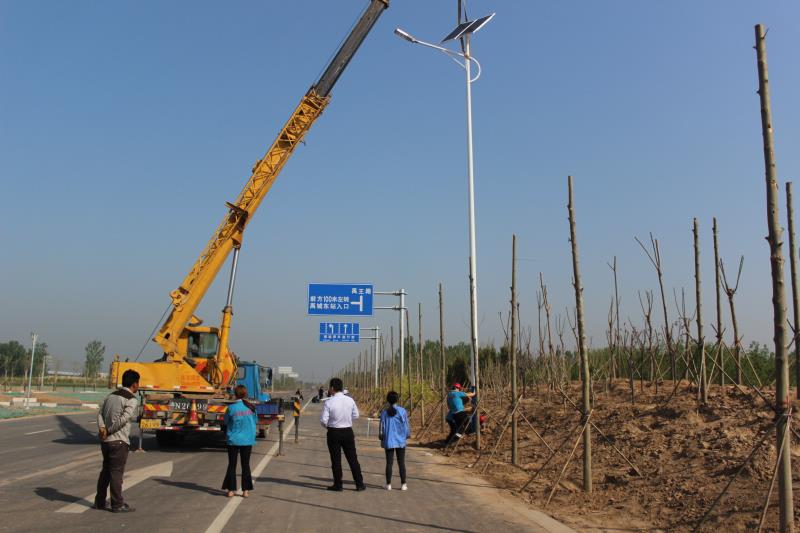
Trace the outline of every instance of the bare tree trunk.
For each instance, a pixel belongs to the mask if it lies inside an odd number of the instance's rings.
[[[731,318],[734,332],[735,350],[735,357],[737,369],[736,377],[737,381],[737,385],[742,385],[741,345],[741,339],[739,335],[738,323],[735,311],[734,300],[734,291],[729,293],[729,305],[731,312]]]
[[[544,348],[544,339],[542,327],[542,313],[543,305],[541,293],[537,292],[538,326],[539,362],[540,370],[543,366]],[[544,377],[548,385],[546,388],[547,396],[547,400],[549,403],[549,393],[550,389],[549,387],[551,380],[549,374],[549,370],[546,364],[544,366]],[[537,392],[538,390],[538,380],[537,382]],[[540,280],[541,278],[541,271],[540,273]]]
[[[620,335],[619,326],[619,315],[618,317],[619,306],[617,276],[617,257],[614,256],[612,265],[607,265],[612,269],[614,280],[614,301],[611,306],[609,320],[609,340],[611,347],[611,381],[616,380],[618,375]],[[616,319],[616,330],[613,329],[613,324]]]
[[[518,465],[518,430],[517,426],[518,420],[517,409],[515,404],[518,400],[517,383],[517,307],[516,284],[516,235],[512,235],[512,274],[511,297],[511,335],[510,346],[511,368],[512,413],[511,426],[511,437],[512,441],[511,454],[511,460],[513,465]]]
[[[770,250],[773,297],[775,358],[776,370],[776,439],[778,451],[783,449],[784,435],[789,429],[787,411],[789,404],[788,381],[788,361],[786,344],[786,306],[784,290],[784,275],[782,249],[782,233],[779,217],[778,188],[774,149],[766,48],[764,27],[759,23],[755,28],[762,129],[767,203],[768,239]],[[791,453],[780,454],[778,469],[779,476],[780,530],[784,533],[794,531],[794,521],[792,490]]]
[[[632,330],[631,335],[631,343],[628,350],[628,358],[629,376],[629,387],[631,395],[631,401],[632,405],[635,405],[635,396],[634,373],[634,360],[633,362],[634,354],[633,356],[635,342],[634,337],[636,332]]]
[[[552,381],[551,385],[554,391],[555,389],[555,381],[563,382],[564,377],[559,375],[559,374],[556,370],[556,363],[557,363],[552,339],[551,316],[551,307],[548,298],[547,286],[543,282],[543,275],[540,271],[539,275],[540,279],[540,286],[542,298],[542,307],[545,311],[547,343],[548,348],[547,357],[551,370],[552,376]]]
[[[423,363],[424,354],[422,330],[422,312],[421,301],[418,305],[418,314],[419,318],[418,327],[419,353],[419,363],[421,379],[420,381],[424,383],[424,361]],[[421,389],[420,403],[421,421],[422,427],[425,427],[425,407],[424,396],[425,388],[424,385]]]
[[[583,470],[583,478],[584,492],[592,493],[592,458],[590,425],[588,424],[591,411],[590,386],[590,373],[585,334],[583,302],[583,289],[581,284],[579,255],[576,234],[576,226],[574,210],[572,176],[568,176],[568,208],[573,265],[573,282],[575,293],[578,336],[578,348],[581,365],[581,373],[583,384],[583,400],[582,411],[584,428],[583,439],[584,447]]]
[[[708,392],[707,387],[705,346],[703,333],[702,312],[701,282],[700,265],[700,257],[699,238],[698,221],[694,217],[693,222],[694,245],[695,267],[696,293],[696,313],[697,335],[698,351],[700,359],[700,370],[698,398],[703,404],[707,404],[708,400]]]
[[[655,255],[655,259],[658,266],[657,270],[664,320],[664,325],[665,337],[670,359],[671,380],[674,382],[676,378],[676,366],[675,349],[672,337],[671,329],[669,322],[663,283],[663,272],[661,268],[660,246],[658,240],[654,239],[653,244]]]
[[[716,341],[715,352],[717,356],[717,361],[719,373],[719,385],[724,386],[725,382],[724,363],[724,358],[722,346],[723,342],[720,289],[720,275],[718,245],[718,240],[717,221],[715,216],[713,219],[713,240],[715,264],[716,317]]]
[[[793,216],[792,189],[792,182],[786,182],[786,196],[788,219],[788,225],[790,249],[790,260],[792,291],[793,311],[793,338],[795,354],[796,390],[796,396],[800,400],[800,332],[798,332],[798,324],[800,324],[800,309],[798,309],[798,291],[797,268],[797,257]]]
[[[447,397],[446,372],[446,365],[444,341],[444,330],[443,319],[444,315],[443,306],[443,293],[442,284],[439,282],[439,308],[440,342],[441,379],[441,390],[442,398]],[[441,410],[440,430],[444,432],[445,408],[446,402],[442,401]]]
[[[637,237],[636,240],[647,256],[656,271],[659,285],[664,322],[664,332],[667,350],[670,358],[670,376],[674,383],[676,376],[675,348],[673,345],[672,334],[669,322],[663,280],[663,273],[660,252],[660,248],[658,240],[653,238],[652,232],[650,238],[652,250],[652,255]]]

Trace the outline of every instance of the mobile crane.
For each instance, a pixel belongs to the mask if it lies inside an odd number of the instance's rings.
[[[109,374],[110,386],[121,386],[122,373],[131,368],[140,374],[140,390],[143,394],[140,428],[144,431],[155,432],[160,444],[171,442],[179,435],[191,431],[221,431],[227,404],[233,401],[232,386],[248,377],[247,372],[257,372],[255,379],[263,388],[271,378],[271,369],[251,364],[239,365],[237,357],[229,348],[233,293],[239,252],[242,244],[243,232],[282,169],[298,145],[329,103],[334,85],[384,10],[389,7],[389,0],[371,0],[368,5],[318,80],[306,93],[263,158],[255,163],[250,177],[235,202],[226,202],[228,211],[197,260],[179,287],[171,293],[171,311],[153,339],[163,350],[163,357],[157,362],[130,361],[124,356],[116,355]],[[226,302],[219,327],[207,326],[194,313],[232,250],[233,254]],[[272,403],[264,402],[263,391],[250,391],[259,417],[259,433],[279,414]]]

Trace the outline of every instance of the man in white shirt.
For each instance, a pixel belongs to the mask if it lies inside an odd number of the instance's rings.
[[[342,491],[342,476],[341,453],[343,450],[355,482],[357,491],[366,490],[357,456],[354,434],[352,428],[353,421],[360,416],[354,400],[343,393],[343,381],[337,377],[330,380],[329,397],[324,403],[320,421],[321,425],[327,429],[327,444],[331,458],[333,477],[333,484],[327,490],[336,491]]]

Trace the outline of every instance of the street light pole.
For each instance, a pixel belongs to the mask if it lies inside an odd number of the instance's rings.
[[[470,35],[463,37],[465,61],[466,83],[467,150],[468,182],[468,219],[470,252],[469,271],[471,319],[472,374],[471,379],[478,392],[479,382],[479,372],[478,367],[479,359],[478,352],[479,342],[478,338],[477,285],[477,270],[474,193],[474,170],[473,147],[471,76],[470,45]]]
[[[35,333],[31,333],[32,343],[31,359],[30,361],[29,378],[27,391],[26,402],[26,409],[30,409],[30,404],[32,381],[33,368],[35,357],[35,351],[38,335]]]
[[[474,170],[471,84],[480,77],[481,67],[477,60],[471,56],[470,40],[472,34],[478,31],[494,17],[494,13],[474,20],[463,20],[462,0],[457,1],[458,12],[457,17],[458,24],[454,30],[444,38],[443,42],[459,39],[463,51],[459,52],[441,46],[420,40],[398,27],[393,32],[400,38],[413,44],[417,44],[443,52],[465,69],[466,79],[467,162],[468,186],[469,267],[470,324],[471,330],[471,380],[478,398],[480,387],[477,297],[477,266],[474,191]],[[475,412],[476,448],[481,449],[479,414]],[[476,64],[478,71],[474,79],[471,72],[471,62]],[[457,59],[463,58],[463,63]],[[401,340],[403,335],[401,330]]]

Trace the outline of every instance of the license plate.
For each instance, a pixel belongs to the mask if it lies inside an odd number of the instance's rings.
[[[192,400],[183,398],[179,398],[175,399],[171,399],[169,403],[169,409],[172,411],[183,411],[188,412],[191,407]],[[198,412],[205,412],[207,409],[207,400],[195,400],[196,408]]]
[[[139,422],[140,429],[157,429],[161,427],[161,419],[141,419]]]

